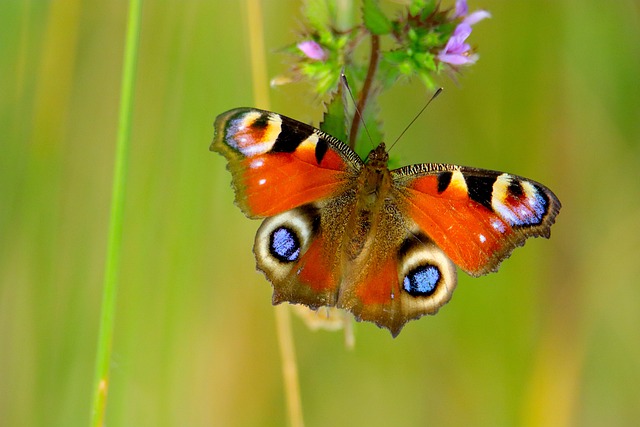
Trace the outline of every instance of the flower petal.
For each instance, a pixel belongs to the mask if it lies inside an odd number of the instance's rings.
[[[457,0],[455,4],[455,10],[454,17],[459,18],[466,16],[468,12],[468,8],[467,1],[465,0]]]
[[[462,40],[463,41],[467,38],[468,38],[472,31],[472,29],[470,25],[463,22],[463,23],[460,24],[455,28],[451,38],[457,38]]]
[[[311,40],[307,40],[297,44],[298,49],[300,49],[305,55],[311,59],[323,61],[327,59],[327,54],[317,42]]]
[[[460,54],[446,54],[440,53],[437,58],[442,62],[444,62],[453,65],[464,65],[471,64],[475,63],[477,59],[477,55],[470,55],[468,56]]]
[[[483,10],[479,10],[474,12],[465,18],[464,17],[463,23],[469,25],[473,25],[478,22],[484,19],[492,17],[491,16],[491,14],[487,11]]]

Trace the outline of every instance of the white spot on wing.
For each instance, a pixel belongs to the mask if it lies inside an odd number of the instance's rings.
[[[492,220],[491,224],[494,229],[501,233],[505,233],[506,229],[505,224],[497,218]]]
[[[264,164],[264,160],[262,159],[254,159],[250,164],[250,168],[255,169],[262,167]]]

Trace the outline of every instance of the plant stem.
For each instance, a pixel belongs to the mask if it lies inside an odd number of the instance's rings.
[[[130,142],[131,124],[133,112],[133,91],[135,84],[141,13],[141,0],[130,0],[127,30],[124,53],[119,119],[112,191],[112,196],[108,242],[97,352],[95,370],[94,392],[91,426],[96,427],[104,425],[104,420],[109,383],[109,372],[113,335],[116,300],[120,268],[124,206]]]
[[[378,35],[372,33],[371,40],[371,53],[366,77],[357,104],[349,135],[349,146],[354,150],[360,125],[362,122],[362,116],[372,88],[380,56],[380,39]]]
[[[290,307],[288,304],[281,304],[275,307],[278,341],[282,359],[282,371],[287,404],[289,423],[290,427],[303,427],[304,425],[299,384],[298,369],[297,365],[293,335],[291,328]]]
[[[281,366],[286,397],[288,419],[290,427],[300,427],[304,426],[294,342],[291,325],[289,304],[281,304],[275,308],[276,328],[281,356]],[[270,106],[264,42],[264,34],[262,22],[261,0],[246,0],[247,16],[251,57],[252,81],[253,85],[255,102],[258,107],[269,110]]]

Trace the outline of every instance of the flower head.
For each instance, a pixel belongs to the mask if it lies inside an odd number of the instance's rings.
[[[307,57],[313,60],[323,61],[327,59],[327,54],[321,46],[316,42],[312,40],[307,40],[301,42],[297,44],[298,49],[304,53]]]
[[[454,17],[462,20],[455,29],[452,35],[443,49],[439,52],[437,56],[440,61],[453,65],[466,65],[476,63],[478,55],[473,53],[469,44],[465,42],[471,33],[471,26],[480,21],[491,16],[490,13],[484,10],[479,10],[468,15],[468,6],[466,0],[457,0],[455,7]]]
[[[448,41],[444,49],[440,51],[437,57],[441,61],[453,65],[463,65],[476,63],[477,58],[477,54],[470,54],[471,48],[465,41],[471,33],[471,26],[467,24],[461,23],[456,28],[450,39]]]

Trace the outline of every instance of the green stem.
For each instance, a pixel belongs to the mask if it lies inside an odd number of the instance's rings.
[[[130,143],[131,124],[133,112],[133,91],[135,83],[141,14],[141,0],[129,0],[129,13],[124,55],[118,130],[113,182],[109,232],[99,333],[95,370],[94,395],[92,409],[92,427],[103,426],[109,383],[109,369],[113,335],[116,298],[120,267],[124,205]]]
[[[349,146],[354,150],[360,125],[362,122],[362,116],[372,88],[375,74],[378,65],[380,54],[380,39],[378,35],[372,33],[371,44],[371,52],[368,70],[357,104],[349,135]]]

